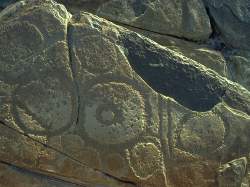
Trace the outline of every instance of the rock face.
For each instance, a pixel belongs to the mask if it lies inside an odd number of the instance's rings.
[[[230,60],[233,78],[239,82],[245,80],[239,78],[234,66],[236,53],[229,54],[227,59],[223,58],[222,53],[206,50],[209,43],[192,60],[186,46],[194,46],[188,50],[196,49],[196,44],[177,40],[170,50],[172,42],[165,47],[144,36],[84,11],[73,15],[62,5],[50,0],[41,1],[35,0],[25,0],[10,6],[0,12],[0,181],[0,185],[8,187],[39,186],[136,187],[165,187],[200,186],[204,187],[246,184],[247,158],[227,162],[234,159],[247,156],[250,152],[250,92],[242,86],[227,79],[226,60]],[[157,10],[151,8],[161,1],[138,1],[139,5],[135,5],[133,12],[128,16],[135,16],[141,19]],[[199,1],[175,1],[172,5],[177,7],[184,6],[185,11],[191,10],[190,6],[195,3],[192,15],[197,11],[204,10],[204,5]],[[102,2],[99,12],[106,11],[103,7],[117,3],[125,3],[130,9],[134,1],[110,1],[106,3]],[[196,61],[207,55],[212,58],[207,63],[214,71]],[[196,37],[205,36],[195,29],[198,33],[193,33]],[[193,24],[206,28],[200,25],[199,20]],[[219,169],[221,163],[228,163]],[[165,38],[166,45],[169,38]]]
[[[241,84],[248,89],[249,76],[245,74],[245,67],[249,67],[248,63],[243,62],[243,66],[241,61],[236,64],[232,63],[232,59],[235,54],[235,49],[237,49],[237,56],[239,56],[248,52],[249,41],[248,29],[249,31],[249,2],[244,0],[236,1],[203,1],[156,0],[152,1],[136,0],[128,0],[124,1],[114,0],[83,0],[78,1],[56,0],[63,3],[72,12],[76,13],[80,11],[88,11],[110,20],[118,24],[126,27],[154,40],[160,44],[186,56],[215,71],[221,75]],[[247,57],[243,55],[243,58],[249,59],[249,54]],[[244,72],[239,74],[239,68]]]
[[[206,12],[206,10],[202,0],[188,0],[190,1],[181,0],[175,1],[177,0],[79,0],[74,2],[66,0],[58,0],[58,2],[64,3],[72,12],[76,12],[80,10],[84,10],[89,11],[107,19],[111,20],[115,22],[127,24],[140,28],[168,35],[171,35],[182,38],[185,38],[196,41],[202,41],[207,40],[212,32],[210,21]]]
[[[205,0],[206,3],[209,8],[209,11],[216,25],[221,33],[223,38],[227,44],[237,48],[248,49],[250,48],[249,46],[250,42],[250,35],[247,31],[250,27],[250,2],[247,0],[239,0],[235,1],[225,0],[220,1],[212,0]]]
[[[139,0],[112,0],[105,3],[97,10],[97,14],[106,18],[112,20],[129,24],[138,27],[152,31],[159,32],[163,34],[168,34],[186,38],[193,40],[206,40],[212,32],[209,19],[206,13],[205,6],[201,0],[192,0],[188,1],[182,0],[145,0],[147,1]]]
[[[245,50],[235,50],[228,58],[228,66],[232,76],[232,80],[236,81],[234,82],[238,82],[242,85],[249,90],[250,90],[250,55],[249,51]]]

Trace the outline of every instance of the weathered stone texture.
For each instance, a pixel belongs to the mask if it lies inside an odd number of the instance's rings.
[[[225,61],[221,53],[200,45],[165,37],[165,47],[137,33],[116,25],[104,19],[83,11],[72,16],[63,6],[51,0],[40,1],[36,0],[26,0],[8,7],[0,12],[0,169],[0,185],[7,187],[38,186],[52,186],[125,187],[165,187],[200,186],[204,187],[247,184],[247,158],[229,162],[235,159],[248,156],[250,152],[250,92],[239,84],[229,81],[226,77],[230,76],[247,87],[247,62],[244,59],[245,53],[231,53]],[[145,6],[141,6],[142,1],[121,1],[111,1],[100,6],[98,12],[106,11],[105,6],[112,7],[114,2],[129,7],[128,11],[124,9],[120,13],[136,18],[133,23],[143,23],[144,16],[155,15],[157,19],[161,10],[170,16],[178,16],[159,5],[160,1],[146,1]],[[167,6],[176,6],[181,15],[191,15],[190,20],[197,27],[191,35],[181,37],[197,36],[197,40],[207,38],[210,31],[210,22],[199,20],[204,18],[197,15],[200,10],[206,11],[201,1],[177,1]],[[246,71],[242,75],[233,68],[229,75],[226,69],[226,61],[233,67],[238,65],[238,60],[242,61],[238,68]],[[173,27],[180,28],[179,21]],[[228,163],[219,169],[220,163]],[[209,31],[205,34],[199,28]],[[193,2],[197,6],[191,8]],[[199,63],[205,57],[209,58]],[[195,54],[189,54],[194,50]]]
[[[211,29],[209,19],[202,1],[198,0],[185,1],[183,0],[178,1],[168,0],[149,0],[145,1],[137,0],[129,0],[121,1],[113,0],[103,4],[97,11],[97,14],[106,18],[116,21],[124,23],[148,30],[190,39],[193,40],[206,40],[211,33]]]

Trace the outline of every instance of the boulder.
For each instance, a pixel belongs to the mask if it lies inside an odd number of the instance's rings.
[[[0,179],[0,184],[7,187],[15,186],[19,187],[35,185],[39,186],[79,186],[132,187],[201,186],[208,187],[217,185],[216,174],[221,161],[242,157],[249,153],[250,101],[250,92],[240,85],[229,80],[203,65],[185,56],[159,44],[144,36],[84,11],[72,16],[64,6],[53,1],[25,0],[4,9],[0,14]]]

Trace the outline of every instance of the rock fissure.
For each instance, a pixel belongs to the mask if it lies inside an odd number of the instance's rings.
[[[148,42],[141,39],[133,39],[137,36],[133,33],[132,33],[121,39],[124,45],[128,50],[127,56],[130,64],[135,71],[155,90],[160,93],[166,96],[170,96],[186,107],[196,111],[208,111],[221,101],[221,98],[225,92],[224,88],[218,86],[217,83],[213,83],[213,77],[207,77],[203,74],[195,67],[191,65],[181,63],[178,59],[174,60],[169,60],[169,57],[160,50],[151,50]],[[137,43],[134,42],[137,40]]]
[[[15,129],[14,128],[9,126],[8,124],[1,120],[0,119],[0,124],[7,128],[11,129],[10,130],[15,132],[21,135],[26,137],[32,141],[42,145],[43,146],[47,149],[53,150],[54,151],[58,153],[76,163],[80,165],[79,166],[83,167],[87,167],[89,169],[93,170],[93,171],[98,173],[112,180],[116,183],[118,182],[118,184],[126,184],[136,187],[136,184],[130,181],[123,180],[108,173],[102,171],[96,168],[92,168],[87,165],[84,163],[83,163],[77,159],[64,152],[57,149],[51,146],[41,142],[30,136],[30,135]],[[0,159],[3,163],[5,161]]]
[[[71,43],[72,45],[71,32],[70,20],[67,24],[67,29],[66,38],[68,49],[69,61],[72,74],[74,86],[77,89],[75,89],[77,100],[76,98],[77,107],[76,122],[76,126],[79,122],[80,105],[81,101],[79,90],[79,86],[76,80],[76,68],[75,68],[73,63],[75,62],[71,59],[73,58],[72,55],[72,51],[73,49]]]

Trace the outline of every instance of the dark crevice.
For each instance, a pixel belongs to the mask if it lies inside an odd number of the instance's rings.
[[[236,49],[233,48],[229,46],[226,46],[225,42],[223,39],[222,34],[218,26],[217,25],[215,20],[211,14],[209,7],[206,7],[207,14],[210,20],[211,26],[213,31],[209,38],[208,43],[208,44],[211,48],[215,50],[220,51],[226,61],[227,62],[228,62],[229,59],[232,54],[233,56],[233,54]],[[235,81],[234,74],[235,69],[236,69],[232,64],[228,63],[227,64],[226,66],[229,79]]]
[[[70,155],[49,145],[48,145],[37,140],[28,134],[24,133],[25,132],[20,132],[20,131],[12,127],[6,123],[2,120],[0,120],[0,124],[14,132],[26,137],[32,141],[39,144],[43,146],[47,149],[49,149],[67,158],[73,162],[77,163],[79,166],[88,168],[89,169],[104,176],[105,176],[110,179],[118,183],[126,184],[131,185],[136,187],[136,185],[134,182],[123,180],[108,173],[104,172],[99,169],[90,167],[84,163],[76,159]]]
[[[66,36],[68,51],[69,58],[69,62],[73,79],[74,88],[75,88],[76,103],[77,107],[76,112],[77,112],[76,117],[76,122],[75,120],[76,126],[79,122],[80,105],[81,101],[80,103],[81,100],[79,92],[79,87],[76,79],[76,67],[74,67],[74,65],[72,53],[73,48],[72,44],[72,40],[71,36],[72,30],[69,22],[67,25],[67,31]]]
[[[221,33],[216,24],[216,22],[210,12],[210,11],[209,7],[206,7],[206,11],[210,21],[212,32],[210,36],[209,35],[209,39],[208,42],[207,42],[210,47],[215,50],[220,51],[224,50],[226,46],[225,43],[222,38]]]
[[[212,76],[208,76],[198,68],[188,63],[183,63],[180,59],[171,57],[171,54],[164,50],[165,49],[158,48],[153,45],[148,40],[144,40],[135,33],[128,33],[121,36],[122,45],[127,49],[126,55],[130,64],[135,71],[149,84],[153,89],[162,94],[173,98],[181,104],[190,109],[196,111],[207,111],[213,108],[217,103],[221,102],[221,98],[225,93],[225,89],[215,80],[216,78]]]
[[[206,11],[207,14],[210,21],[210,23],[212,31],[211,36],[210,34],[209,38],[213,38],[220,35],[220,32],[217,28],[216,23],[210,12],[209,7],[205,7]]]

